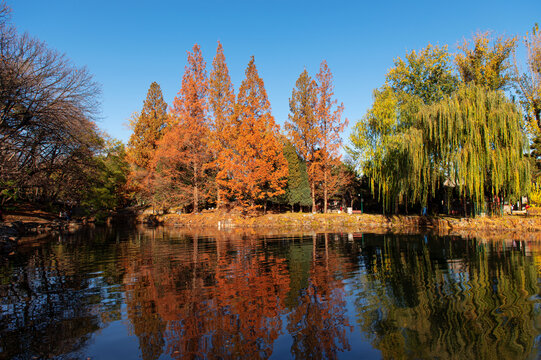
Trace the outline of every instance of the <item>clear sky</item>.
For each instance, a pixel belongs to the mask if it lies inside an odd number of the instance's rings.
[[[7,4],[12,8],[12,21],[20,32],[27,32],[68,56],[76,66],[86,66],[102,88],[99,126],[113,136],[126,142],[131,132],[125,125],[132,112],[140,111],[150,83],[155,80],[160,86],[169,105],[180,89],[187,51],[197,43],[201,46],[209,71],[218,41],[222,42],[235,90],[240,86],[249,57],[254,54],[257,68],[264,81],[276,121],[282,125],[287,118],[289,109],[288,100],[297,77],[305,67],[314,76],[321,61],[326,59],[333,73],[336,98],[345,105],[345,115],[350,121],[350,127],[364,115],[372,100],[372,90],[383,84],[385,75],[396,57],[401,57],[410,50],[423,48],[429,43],[449,46],[451,52],[455,52],[458,43],[479,31],[491,30],[497,34],[524,36],[536,22],[541,23],[541,0],[478,1],[474,0],[420,1],[283,1],[279,0],[223,1],[193,1],[47,0],[8,0]]]

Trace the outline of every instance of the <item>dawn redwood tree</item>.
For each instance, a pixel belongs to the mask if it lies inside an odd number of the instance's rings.
[[[224,170],[224,164],[231,155],[231,148],[230,141],[232,127],[231,123],[234,110],[235,100],[234,90],[231,81],[228,68],[226,63],[222,45],[218,42],[217,52],[212,65],[212,70],[209,78],[208,97],[209,109],[212,114],[210,121],[210,128],[209,145],[213,154],[214,168],[218,176],[225,177]],[[222,190],[217,180],[216,182],[217,209],[221,207],[223,202]]]
[[[287,163],[283,155],[282,146],[278,139],[279,128],[271,114],[271,109],[263,81],[259,76],[252,56],[245,72],[246,76],[240,87],[235,108],[232,128],[229,134],[229,140],[232,148],[231,155],[226,161],[218,179],[221,185],[226,188],[230,199],[234,200],[240,205],[248,209],[254,209],[266,204],[267,200],[284,193],[288,172]]]
[[[316,77],[318,85],[316,89],[317,93],[316,119],[320,137],[319,149],[316,155],[315,161],[319,170],[315,172],[319,175],[322,182],[323,193],[324,213],[326,213],[330,188],[338,184],[339,180],[337,177],[338,172],[333,171],[336,167],[340,165],[340,158],[341,134],[348,123],[348,119],[342,119],[342,115],[344,108],[343,104],[337,105],[337,101],[334,97],[334,90],[332,73],[324,60],[320,66],[320,70]]]
[[[128,181],[129,187],[137,199],[146,201],[150,200],[153,196],[154,189],[148,185],[151,178],[152,167],[152,163],[159,141],[163,136],[168,118],[167,113],[167,105],[163,98],[163,96],[160,86],[154,81],[149,88],[141,112],[132,117],[130,125],[133,131],[130,137],[126,151],[127,155],[127,159],[130,164],[130,171],[128,177]]]
[[[320,145],[320,131],[315,113],[317,102],[316,92],[317,86],[316,82],[311,78],[305,68],[298,78],[289,101],[290,111],[288,119],[285,123],[285,127],[289,141],[293,144],[301,158],[307,163],[307,168],[310,186],[312,201],[312,212],[316,212],[316,184],[317,182],[315,157]]]
[[[127,154],[130,162],[137,167],[149,170],[151,162],[159,140],[163,135],[163,131],[167,121],[167,105],[163,98],[163,95],[160,86],[154,81],[150,86],[141,112],[131,120],[131,125],[133,132],[128,142]]]
[[[171,126],[160,141],[153,158],[153,169],[149,175],[147,183],[148,189],[151,193],[152,204],[158,208],[178,207],[185,208],[193,203],[193,169],[188,161],[188,145],[186,137],[186,129],[182,126]]]
[[[188,63],[183,76],[181,89],[178,95],[174,100],[168,127],[175,130],[169,130],[161,141],[160,146],[164,149],[159,149],[155,164],[156,169],[160,169],[160,165],[173,168],[183,172],[181,178],[187,190],[192,194],[193,206],[193,212],[198,212],[201,198],[206,196],[205,192],[208,188],[208,176],[207,172],[211,158],[208,146],[209,126],[207,113],[208,85],[206,70],[206,65],[201,53],[200,47],[196,44],[193,48],[193,52],[188,52]]]

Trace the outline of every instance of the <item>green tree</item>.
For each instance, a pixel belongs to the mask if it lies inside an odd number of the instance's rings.
[[[297,153],[295,148],[289,141],[285,141],[283,152],[288,164],[289,171],[286,192],[285,196],[287,204],[293,206],[298,205],[302,207],[311,205],[312,201],[306,166],[306,164]]]
[[[446,47],[429,45],[419,52],[413,51],[407,54],[404,60],[400,58],[395,60],[395,65],[386,76],[386,83],[379,89],[374,90],[374,103],[362,120],[355,125],[350,138],[351,145],[347,149],[362,175],[368,176],[373,193],[378,195],[380,199],[387,202],[385,210],[391,209],[391,200],[396,211],[399,201],[407,202],[403,188],[407,186],[407,181],[403,174],[407,167],[398,161],[397,147],[403,140],[401,134],[414,124],[416,114],[423,105],[433,103],[452,93],[456,88],[458,81],[452,73],[452,66],[451,59]]]
[[[411,173],[413,177],[410,188],[413,197],[417,198],[426,205],[428,194],[425,189],[431,184],[432,196],[445,180],[455,185],[460,195],[478,206],[484,206],[486,197],[502,196],[515,198],[528,192],[530,180],[530,171],[529,162],[526,156],[528,143],[523,130],[522,116],[515,103],[511,101],[501,92],[488,90],[484,87],[471,85],[461,87],[458,91],[434,105],[425,107],[417,116],[418,126],[406,135],[409,139],[403,148],[412,162]]]
[[[389,71],[386,77],[386,84],[391,87],[396,94],[400,95],[402,104],[412,101],[411,97],[420,99],[423,104],[429,104],[441,99],[455,90],[457,85],[457,79],[452,73],[452,68],[451,57],[447,50],[447,46],[433,46],[429,44],[426,48],[418,52],[414,50],[406,54],[405,59],[397,58],[394,63],[394,67]]]
[[[537,181],[541,175],[541,136],[539,135],[534,137],[531,141],[530,150],[531,150],[530,154],[532,167],[532,180]]]
[[[369,176],[373,192],[378,193],[386,211],[396,210],[400,202],[412,201],[426,206],[445,182],[454,187],[465,201],[470,201],[478,207],[485,205],[486,197],[495,196],[515,197],[527,191],[529,179],[529,165],[523,154],[527,152],[521,116],[514,103],[507,99],[503,93],[489,90],[485,87],[462,86],[454,92],[455,81],[450,71],[449,58],[440,48],[429,47],[421,53],[431,61],[408,55],[409,65],[399,59],[389,73],[386,85],[375,92],[374,104],[362,121],[357,124],[351,136],[350,154],[355,158],[363,173]],[[433,74],[420,79],[411,79],[411,74]],[[414,70],[419,63],[431,65],[424,70]],[[432,87],[433,91],[426,93],[426,89]],[[432,72],[427,69],[440,69]]]
[[[129,165],[126,159],[126,153],[124,145],[121,141],[104,136],[103,141],[104,145],[102,151],[94,157],[95,165],[86,175],[89,180],[90,185],[81,203],[92,211],[97,211],[99,215],[103,215],[104,211],[113,210],[126,203],[126,189],[127,175],[129,171]]]

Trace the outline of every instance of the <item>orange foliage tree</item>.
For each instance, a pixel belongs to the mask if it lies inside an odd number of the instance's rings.
[[[317,102],[316,92],[317,86],[316,82],[310,77],[305,69],[300,75],[296,82],[296,87],[292,90],[292,95],[289,101],[290,109],[289,119],[285,124],[288,139],[290,140],[303,160],[307,162],[307,169],[311,192],[312,200],[312,211],[316,212],[316,202],[315,198],[316,192],[316,167],[314,161],[317,150],[319,148],[320,134],[317,124],[315,111]]]
[[[155,171],[159,174],[158,180],[170,185],[163,188],[168,191],[174,189],[184,194],[191,193],[193,208],[193,212],[198,212],[201,199],[206,197],[208,193],[210,175],[209,170],[209,164],[211,160],[211,155],[208,149],[208,143],[209,127],[207,115],[207,100],[208,84],[206,72],[206,66],[201,53],[200,47],[196,44],[193,48],[193,52],[188,52],[188,61],[182,81],[182,85],[178,95],[174,100],[169,121],[169,129],[161,140],[155,155],[154,164]],[[174,196],[170,192],[168,196]]]
[[[341,138],[340,136],[348,122],[347,118],[342,120],[342,115],[344,108],[343,104],[337,105],[337,100],[333,98],[334,94],[333,77],[331,72],[325,60],[320,64],[320,70],[316,77],[318,83],[317,90],[317,101],[316,114],[320,137],[320,147],[317,153],[316,160],[319,169],[316,173],[319,175],[322,182],[324,210],[325,214],[327,210],[328,197],[329,189],[337,188],[340,182],[339,173],[336,169],[340,164],[340,154]]]
[[[298,152],[308,165],[308,172],[312,196],[312,211],[316,212],[316,191],[320,185],[323,191],[324,212],[327,212],[327,206],[329,195],[329,189],[337,189],[340,185],[340,176],[337,168],[340,164],[340,150],[341,141],[340,134],[347,125],[347,119],[342,120],[343,104],[337,105],[337,100],[333,99],[334,93],[332,81],[332,75],[326,61],[322,61],[319,72],[316,76],[317,82],[311,78],[305,69],[301,74],[296,82],[296,86],[293,90],[290,100],[290,112],[289,119],[285,125],[289,139],[295,146]]]
[[[231,153],[231,147],[229,141],[232,117],[234,112],[235,98],[233,86],[231,82],[228,68],[226,63],[222,45],[218,42],[217,52],[212,65],[212,69],[209,79],[209,87],[208,91],[209,99],[209,107],[212,114],[210,125],[210,147],[213,155],[214,165],[217,172],[223,170],[227,159]],[[222,196],[222,190],[216,181],[217,203],[217,208],[221,207],[223,201]]]
[[[130,185],[140,197],[146,198],[150,195],[149,188],[149,174],[153,157],[159,141],[162,137],[167,120],[167,105],[163,98],[162,92],[160,87],[155,81],[150,86],[141,113],[135,115],[131,120],[130,126],[134,130],[128,142],[127,151],[127,157],[128,161],[131,165],[131,170],[128,177]]]
[[[279,129],[271,113],[270,103],[265,90],[263,81],[258,75],[253,56],[245,72],[246,76],[240,87],[233,117],[227,133],[230,149],[222,167],[217,176],[218,183],[227,190],[227,195],[239,205],[249,209],[254,209],[260,207],[262,203],[266,206],[266,201],[271,198],[285,193],[286,177],[288,173],[287,163],[282,152],[282,146],[278,139]]]

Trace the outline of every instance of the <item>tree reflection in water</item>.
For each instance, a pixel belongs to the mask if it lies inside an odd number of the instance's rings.
[[[298,294],[298,304],[289,315],[287,329],[293,338],[291,352],[296,358],[303,359],[310,358],[315,359],[336,358],[339,351],[349,350],[350,346],[347,337],[347,330],[352,331],[345,309],[345,299],[344,285],[337,275],[344,273],[340,257],[333,251],[329,252],[329,235],[324,233],[324,252],[317,252],[317,237],[313,235],[312,261],[309,274],[308,286],[300,290]]]
[[[539,354],[540,314],[537,281],[541,268],[535,266],[535,256],[526,256],[523,245],[507,248],[501,244],[484,244],[476,240],[467,242],[441,238],[417,239],[386,236],[382,244],[380,237],[363,236],[363,263],[366,270],[357,281],[356,302],[358,321],[362,332],[370,336],[373,346],[379,349],[384,358],[446,358],[461,359],[484,358],[520,359]]]
[[[386,235],[349,235],[327,234],[288,236],[266,236],[255,233],[195,232],[154,229],[142,229],[116,232],[110,229],[105,231],[91,231],[22,248],[19,256],[0,266],[0,358],[62,357],[79,358],[87,356],[94,342],[101,339],[101,331],[114,321],[128,324],[128,334],[115,334],[122,340],[134,336],[138,339],[139,353],[144,360],[163,358],[183,359],[208,358],[267,358],[276,353],[289,354],[296,358],[337,358],[357,352],[359,341],[376,349],[383,358],[532,358],[540,353],[541,323],[538,280],[541,270],[541,249],[519,243],[491,243],[453,238]],[[96,353],[102,358],[111,357],[106,353]]]
[[[76,353],[82,350],[93,333],[121,317],[120,307],[122,302],[122,296],[115,284],[119,283],[122,274],[108,259],[116,258],[115,252],[105,251],[100,247],[88,244],[88,237],[94,238],[98,244],[107,238],[104,232],[87,232],[64,242],[60,240],[46,239],[50,246],[23,248],[17,256],[0,267],[0,358],[49,358],[68,353]],[[91,274],[85,271],[92,268]],[[96,259],[102,259],[98,264]]]

